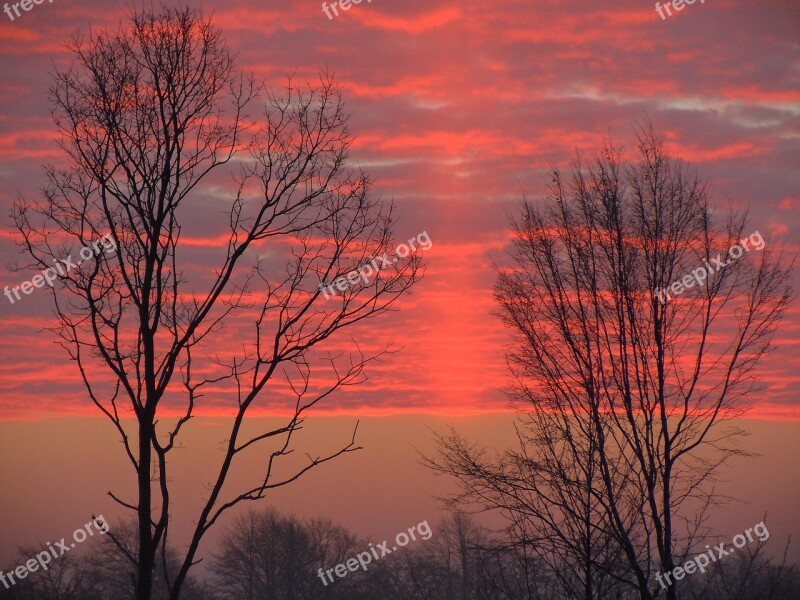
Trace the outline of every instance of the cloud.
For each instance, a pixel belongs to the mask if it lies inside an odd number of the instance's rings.
[[[354,140],[348,165],[364,167],[374,179],[373,194],[395,203],[399,239],[426,229],[434,241],[427,274],[413,295],[399,303],[400,310],[353,332],[368,350],[400,345],[404,350],[371,368],[367,383],[339,394],[320,411],[368,413],[505,410],[503,351],[508,336],[493,316],[491,259],[500,257],[508,237],[508,216],[517,210],[523,193],[536,200],[544,193],[552,161],[565,167],[576,148],[587,153],[611,133],[631,149],[635,122],[649,117],[666,136],[672,152],[697,166],[716,202],[750,209],[752,227],[766,232],[795,249],[800,221],[796,159],[800,150],[800,79],[796,58],[796,9],[785,2],[765,10],[757,2],[696,3],[671,20],[661,21],[651,4],[626,0],[618,3],[488,0],[433,5],[426,0],[363,2],[329,21],[318,5],[272,0],[209,0],[203,8],[221,28],[240,66],[279,88],[292,73],[297,81],[312,80],[326,66],[343,86]],[[17,190],[29,199],[40,199],[41,163],[65,164],[56,142],[47,99],[53,61],[64,69],[70,62],[62,43],[76,31],[118,22],[124,11],[99,0],[41,5],[22,20],[0,24],[0,76],[5,83],[0,93],[0,199],[6,215]],[[1,331],[6,334],[0,415],[92,412],[71,364],[41,328],[51,313],[47,298],[43,294],[17,306],[3,306]],[[211,179],[182,217],[186,277],[202,282],[214,269],[226,242],[224,210],[233,189],[229,174]],[[777,333],[779,351],[766,357],[762,374],[766,387],[755,415],[800,415],[797,344],[800,314],[795,305]],[[220,338],[220,350],[229,352],[252,334],[245,319],[233,322]],[[287,409],[286,387],[259,405],[264,414]],[[204,400],[208,412],[230,410],[232,400],[220,391]],[[0,249],[6,257],[17,251],[9,221],[0,229]],[[331,340],[333,350],[349,350],[350,339]],[[254,250],[265,257],[273,250],[267,243]],[[4,281],[17,281],[17,274],[4,273]]]

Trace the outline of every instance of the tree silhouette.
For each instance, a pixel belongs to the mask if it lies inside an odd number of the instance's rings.
[[[648,126],[639,131],[636,156],[626,167],[618,149],[609,142],[588,167],[578,157],[568,175],[556,169],[545,205],[525,201],[521,217],[515,221],[510,266],[500,269],[495,290],[500,316],[515,338],[508,360],[515,382],[512,393],[525,412],[518,425],[518,448],[494,458],[454,433],[440,437],[441,456],[428,459],[431,468],[456,476],[463,490],[450,501],[477,503],[509,514],[509,540],[527,547],[551,568],[566,598],[617,598],[620,584],[644,600],[666,595],[669,600],[677,598],[674,578],[663,591],[655,576],[681,564],[703,538],[706,510],[716,499],[711,485],[721,465],[744,452],[736,443],[741,430],[729,421],[742,412],[744,398],[756,388],[753,373],[789,303],[788,270],[759,234],[746,231],[745,217],[733,214],[717,225],[702,182],[684,164],[666,155],[663,139]],[[720,269],[718,259],[740,243],[739,256]]]
[[[453,513],[432,527],[433,537],[370,564],[366,572],[359,570],[324,586],[317,574],[321,564],[328,568],[343,563],[365,549],[368,542],[327,520],[305,519],[284,515],[271,508],[243,513],[227,527],[204,582],[190,574],[182,593],[193,600],[410,600],[565,600],[577,596],[565,592],[556,575],[525,544],[509,545],[506,540],[475,524],[467,514]],[[135,592],[128,566],[127,554],[135,554],[137,528],[134,523],[116,523],[112,528],[117,543],[107,536],[87,542],[85,547],[54,560],[46,571],[31,572],[24,581],[7,589],[0,585],[0,600],[133,600]],[[712,563],[706,571],[681,580],[680,597],[685,600],[783,600],[791,597],[800,584],[797,568],[786,563],[786,552],[780,561],[765,557],[765,542],[759,540],[728,560]],[[168,581],[181,565],[177,552],[167,549],[166,571],[158,564],[154,573],[153,599],[165,600],[171,596]],[[42,548],[21,548],[16,559],[4,571],[8,572],[34,555]],[[635,597],[635,590],[619,588],[605,593],[604,598],[621,600]]]
[[[217,595],[220,599],[243,600],[312,600],[325,598],[336,599],[351,598],[353,577],[325,585],[318,577],[318,568],[326,569],[344,562],[362,550],[356,538],[345,529],[335,526],[329,521],[312,519],[307,521],[280,515],[273,509],[248,513],[239,517],[223,537],[220,550],[215,557],[212,567]]]
[[[59,339],[77,365],[90,399],[116,428],[136,478],[137,497],[129,499],[108,492],[122,506],[137,513],[136,555],[129,556],[138,600],[150,600],[156,559],[164,563],[171,520],[169,457],[198,406],[210,398],[229,408],[233,416],[221,459],[211,472],[209,488],[178,570],[167,584],[171,600],[177,600],[204,535],[227,510],[239,503],[261,499],[268,490],[290,483],[309,470],[357,448],[354,436],[326,454],[277,468],[294,449],[307,410],[343,387],[363,382],[363,368],[374,356],[323,353],[324,342],[343,329],[385,312],[420,277],[421,256],[412,254],[370,278],[356,280],[332,298],[321,297],[320,284],[333,280],[393,248],[391,211],[369,197],[370,177],[345,165],[352,139],[341,94],[330,75],[322,73],[318,86],[298,87],[290,80],[282,93],[269,91],[239,73],[219,30],[192,8],[133,11],[128,23],[73,40],[74,65],[56,73],[51,93],[54,117],[69,164],[64,168],[48,167],[44,202],[17,201],[14,218],[34,267],[41,269],[82,252],[79,265],[59,271],[53,293]],[[246,434],[245,419],[265,396],[291,413],[283,427]],[[222,241],[202,258],[203,272],[185,251],[202,220],[213,224]],[[263,468],[246,489],[232,490],[225,484],[234,465],[245,455],[264,456]],[[208,220],[197,217],[210,189],[213,193]],[[108,243],[88,257],[82,251],[103,237]],[[260,105],[264,113],[254,120],[246,112]],[[232,326],[237,326],[234,342],[224,342]],[[252,338],[244,339],[244,327],[252,327]],[[235,183],[219,197],[226,180]]]

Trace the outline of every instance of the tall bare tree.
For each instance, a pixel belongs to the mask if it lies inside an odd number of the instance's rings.
[[[296,87],[290,80],[284,91],[274,93],[239,73],[219,30],[193,8],[133,11],[128,22],[72,41],[73,66],[56,74],[51,92],[54,117],[69,164],[63,168],[48,167],[44,202],[18,201],[14,215],[33,268],[47,269],[59,262],[53,291],[59,336],[78,367],[90,399],[117,429],[137,482],[137,498],[126,499],[108,492],[121,506],[136,512],[138,527],[137,555],[129,557],[134,568],[137,599],[149,600],[158,553],[165,562],[171,511],[169,458],[204,395],[230,408],[233,417],[224,446],[177,575],[168,583],[172,600],[177,599],[205,534],[230,507],[262,498],[267,490],[290,483],[315,466],[357,449],[355,436],[322,456],[308,456],[308,462],[285,463],[309,409],[341,388],[362,382],[364,365],[375,356],[324,354],[320,345],[341,330],[385,312],[420,277],[421,256],[412,254],[371,277],[352,278],[345,289],[324,297],[319,287],[393,249],[391,212],[369,196],[369,176],[346,165],[351,140],[342,95],[331,77],[323,73],[317,86]],[[285,425],[269,431],[245,433],[245,418],[264,396],[292,412]],[[263,456],[263,470],[247,489],[232,490],[225,484],[235,463],[248,454]],[[210,252],[201,260],[208,270],[199,273],[197,257],[185,252],[188,230],[214,236],[222,232],[217,256]],[[222,338],[234,324],[237,347]],[[264,113],[251,119],[246,111],[261,106]],[[231,192],[219,194],[226,181],[233,182]],[[196,227],[219,220],[219,229]],[[199,216],[205,196],[208,218]],[[245,327],[252,327],[252,339],[244,339]]]
[[[668,581],[665,593],[654,577],[679,565],[703,535],[706,510],[714,503],[713,478],[729,458],[744,453],[736,441],[741,431],[730,419],[741,414],[745,397],[755,389],[754,368],[770,346],[772,335],[789,302],[788,268],[757,232],[747,232],[745,216],[732,214],[718,224],[701,180],[684,164],[666,155],[662,138],[648,126],[639,131],[636,157],[627,164],[613,143],[602,147],[589,167],[576,158],[569,175],[555,169],[549,194],[542,208],[526,200],[521,218],[515,221],[511,266],[501,269],[495,289],[501,318],[514,334],[514,348],[507,358],[516,381],[512,392],[525,412],[516,449],[494,459],[454,433],[440,439],[441,456],[430,460],[431,467],[458,477],[463,489],[454,501],[473,501],[508,512],[516,539],[533,546],[558,574],[566,598],[618,597],[608,578],[624,584],[641,599],[676,598],[676,580]],[[739,245],[738,257],[727,257],[729,248]]]

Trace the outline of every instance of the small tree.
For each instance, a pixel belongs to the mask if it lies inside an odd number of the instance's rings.
[[[375,356],[325,356],[320,346],[339,331],[385,312],[418,279],[421,258],[413,253],[370,279],[366,276],[332,298],[323,297],[319,287],[393,248],[391,213],[369,197],[369,176],[345,167],[351,140],[342,96],[331,77],[323,73],[318,87],[297,88],[291,81],[281,96],[238,74],[219,30],[193,9],[163,8],[159,14],[147,9],[132,14],[128,24],[73,40],[74,66],[57,73],[51,93],[54,117],[69,164],[64,169],[48,168],[44,203],[17,202],[15,219],[34,267],[48,270],[55,262],[69,261],[50,273],[59,283],[53,289],[58,335],[77,366],[90,399],[116,428],[137,481],[136,498],[111,497],[137,516],[136,556],[131,556],[137,599],[150,600],[156,557],[165,563],[171,506],[169,457],[204,396],[225,399],[233,415],[228,436],[180,566],[168,584],[171,600],[178,598],[205,534],[227,510],[241,503],[262,499],[268,490],[290,483],[311,469],[357,448],[354,437],[326,454],[276,470],[293,448],[307,411],[342,387],[362,382],[364,365]],[[210,216],[225,215],[217,264],[198,275],[184,254],[189,223],[197,224],[201,186],[213,175],[220,186],[225,174],[236,176],[230,194],[214,202]],[[247,435],[244,419],[265,395],[291,411],[284,426]],[[225,484],[236,461],[253,452],[264,456],[263,470],[244,490],[232,490]],[[246,114],[262,98],[266,98],[261,126]],[[223,339],[223,333],[238,317],[236,345]],[[252,340],[240,339],[246,322],[252,324]],[[330,368],[311,378],[322,360]],[[81,250],[81,263],[68,263]],[[96,244],[103,236],[105,252]],[[134,416],[134,428],[124,418]]]
[[[526,201],[520,219],[515,220],[511,267],[500,270],[495,290],[500,316],[515,337],[508,361],[516,382],[512,392],[526,413],[519,426],[518,448],[493,459],[455,434],[440,438],[441,456],[428,462],[434,469],[457,476],[464,491],[455,502],[474,501],[510,515],[512,539],[527,545],[556,573],[565,598],[617,598],[619,582],[644,600],[659,597],[663,590],[654,578],[657,571],[667,573],[682,562],[703,535],[706,510],[716,498],[710,485],[722,464],[743,452],[735,442],[741,431],[729,421],[742,412],[744,398],[755,389],[753,373],[789,303],[788,271],[758,232],[747,234],[745,218],[734,215],[717,225],[702,182],[685,165],[667,156],[662,139],[648,127],[639,134],[636,158],[626,168],[617,149],[608,143],[588,168],[578,158],[568,176],[555,169],[550,192],[543,207]],[[730,247],[747,242],[735,260],[722,260]],[[676,599],[674,580],[665,588],[668,599]],[[682,279],[685,290],[670,285]]]
[[[136,555],[137,529],[135,522],[118,522],[113,527],[113,532],[86,542],[76,549],[56,558],[43,569],[28,573],[25,579],[6,589],[0,585],[0,600],[108,600],[134,600],[135,594],[130,567],[130,557]],[[166,561],[156,565],[154,571],[152,597],[156,600],[167,600],[170,596],[168,581],[179,570],[181,561],[173,548],[166,550]],[[211,600],[214,598],[201,582],[197,581],[190,575],[183,586],[183,595],[194,600]],[[13,565],[23,564],[40,552],[44,546],[20,548]]]
[[[344,529],[333,525],[330,521],[316,520],[303,521],[293,517],[285,517],[272,509],[262,512],[250,512],[239,517],[222,539],[221,549],[215,558],[212,567],[217,594],[220,599],[243,600],[275,600],[287,598],[298,600],[313,600],[322,598],[339,599],[352,598],[352,576],[332,583],[326,579],[324,583],[318,576],[318,569],[328,569],[354,556],[363,549],[354,536]]]

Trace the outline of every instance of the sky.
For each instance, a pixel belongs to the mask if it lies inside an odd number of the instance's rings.
[[[337,394],[317,410],[323,418],[373,418],[402,427],[408,417],[418,426],[450,418],[472,423],[477,436],[494,440],[492,420],[510,409],[502,387],[508,383],[504,352],[509,336],[492,312],[493,263],[502,261],[509,238],[509,217],[518,211],[522,196],[540,198],[553,164],[567,167],[576,150],[588,154],[609,135],[631,149],[636,126],[648,118],[666,137],[668,149],[697,168],[717,206],[750,211],[750,231],[761,231],[768,245],[796,255],[800,244],[800,7],[795,0],[705,0],[662,19],[649,0],[594,1],[518,0],[375,0],[354,6],[329,19],[317,1],[215,0],[201,3],[236,54],[238,66],[279,89],[290,75],[301,81],[314,80],[323,67],[341,84],[351,116],[351,164],[365,169],[375,181],[372,193],[394,204],[400,241],[426,231],[432,241],[425,277],[393,312],[352,332],[367,351],[390,346],[397,351],[371,367],[365,383]],[[126,3],[109,0],[56,0],[39,4],[13,20],[0,12],[0,254],[4,264],[19,260],[18,237],[8,213],[15,197],[36,199],[44,182],[42,164],[64,165],[49,110],[48,91],[53,70],[70,64],[64,42],[76,33],[119,23]],[[6,436],[0,457],[0,474],[7,481],[39,440],[52,440],[58,429],[96,431],[96,411],[86,399],[75,368],[46,328],[52,315],[52,297],[42,289],[13,304],[0,297],[0,431]],[[764,389],[750,401],[749,420],[780,422],[779,433],[762,424],[755,436],[792,483],[793,497],[781,497],[780,486],[765,487],[775,493],[752,506],[752,516],[771,505],[785,516],[785,528],[800,531],[787,509],[798,496],[796,461],[766,442],[774,435],[790,444],[800,432],[800,304],[793,302],[775,338],[776,351],[766,357],[758,373]],[[70,481],[48,476],[57,470],[86,483],[84,459],[50,456],[26,474],[37,486],[4,487],[0,495],[2,513],[9,523],[32,518],[29,499],[40,493],[49,498]],[[198,194],[196,218],[189,220],[193,265],[199,270],[214,253],[220,223],[211,217],[214,199],[228,190],[223,182]],[[396,523],[408,501],[390,497],[368,530],[387,520]],[[409,440],[397,442],[401,473],[417,473]],[[370,459],[373,486],[385,488],[388,478],[379,452]],[[210,398],[198,411],[211,419],[226,413],[226,399]],[[16,285],[32,276],[1,267],[0,287]],[[282,399],[266,399],[258,407],[264,417],[286,410]],[[16,525],[2,548],[30,541],[22,527]],[[310,503],[303,510],[331,515],[330,505]],[[20,430],[27,434],[17,447],[8,442]],[[109,436],[96,443],[117,449]],[[469,420],[486,414],[484,426]],[[105,493],[92,487],[100,504]],[[346,505],[347,493],[332,504]],[[433,506],[426,497],[417,506]]]

